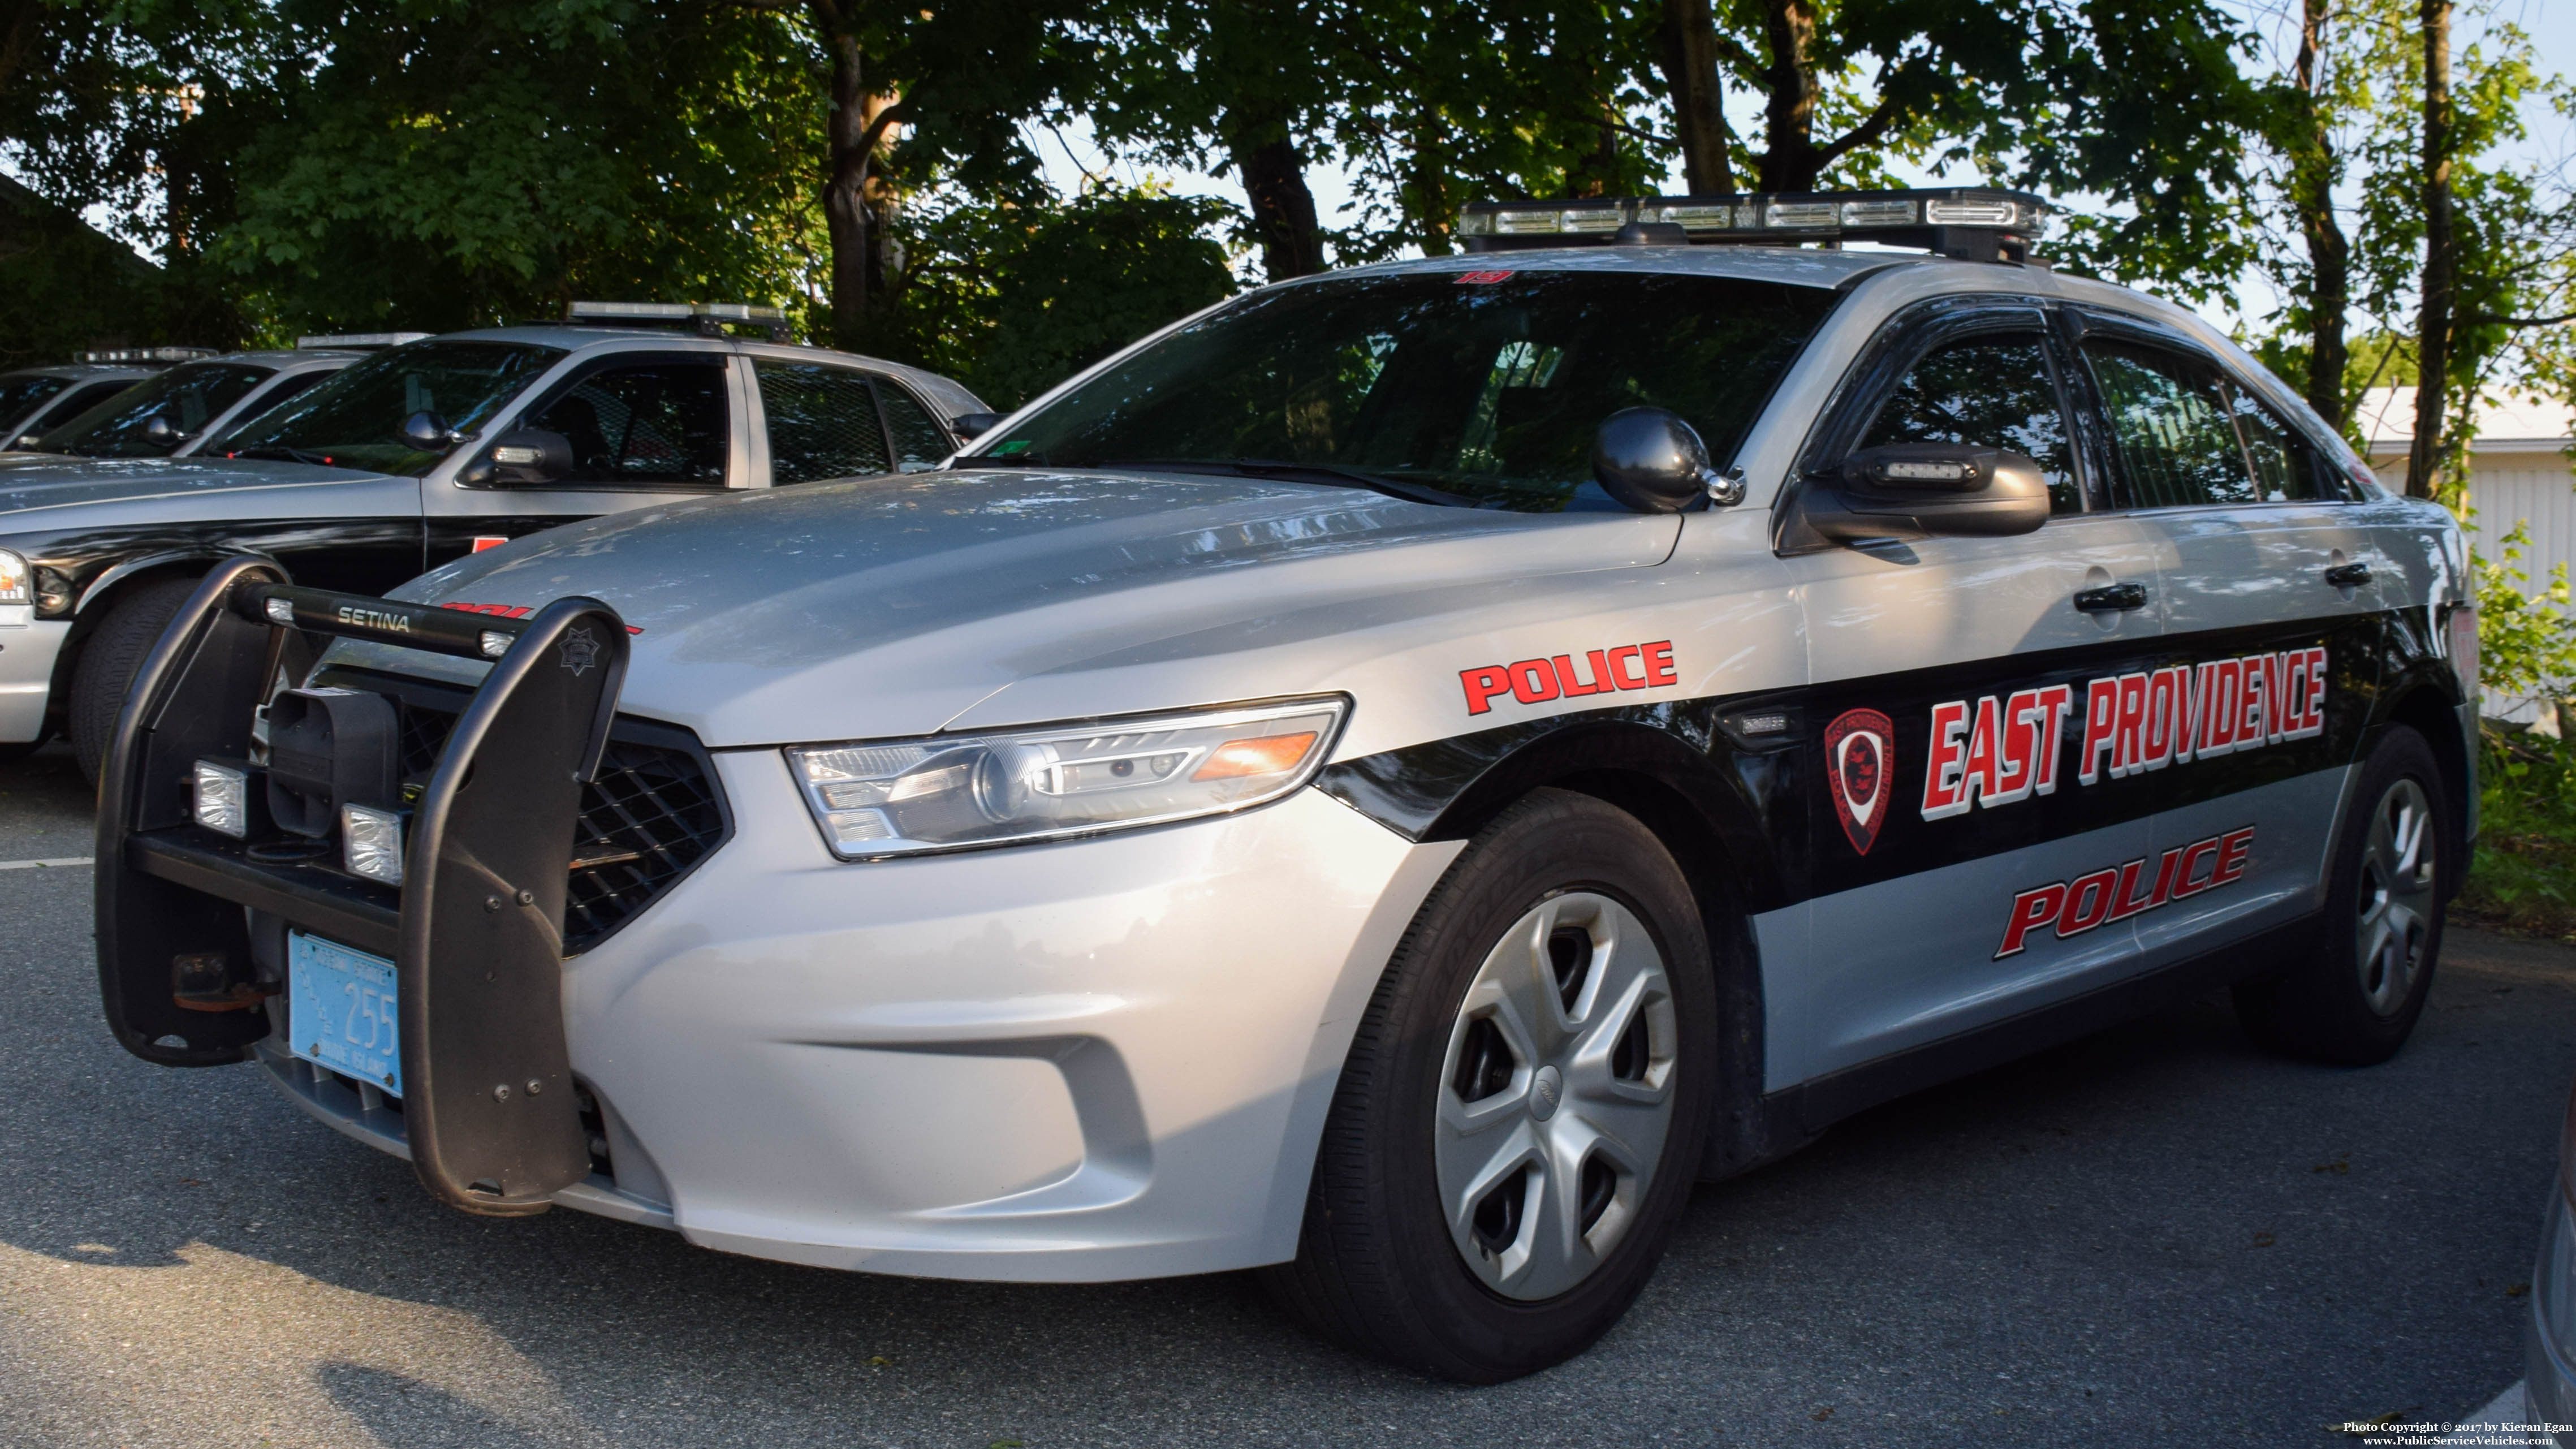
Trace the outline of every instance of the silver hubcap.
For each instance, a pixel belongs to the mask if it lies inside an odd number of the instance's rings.
[[[2395,1015],[2408,998],[2419,974],[2434,904],[2435,856],[2429,802],[2421,786],[2413,779],[2400,779],[2383,796],[2374,812],[2362,861],[2356,924],[2357,962],[2361,988],[2370,1007],[2381,1016]]]
[[[1602,895],[1575,892],[1550,898],[1517,921],[1487,956],[1465,994],[1450,1032],[1434,1123],[1437,1183],[1454,1242],[1470,1269],[1492,1290],[1520,1301],[1554,1297],[1578,1285],[1605,1261],[1637,1219],[1661,1157],[1674,1101],[1675,1015],[1664,964],[1642,922],[1624,906]]]

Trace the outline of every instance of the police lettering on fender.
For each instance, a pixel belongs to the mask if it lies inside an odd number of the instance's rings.
[[[1462,670],[1460,676],[1469,715],[1488,713],[1495,698],[1506,693],[1525,705],[1557,699],[1671,686],[1679,682],[1670,639],[1652,642],[1585,651],[1579,664],[1575,654],[1563,654]]]

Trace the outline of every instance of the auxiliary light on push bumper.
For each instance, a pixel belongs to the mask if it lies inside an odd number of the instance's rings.
[[[172,1067],[240,1062],[271,1027],[263,1002],[278,986],[258,979],[244,907],[395,963],[404,1126],[417,1175],[436,1197],[469,1211],[508,1216],[543,1211],[553,1193],[589,1174],[560,1004],[565,902],[581,788],[599,767],[626,666],[629,636],[617,613],[597,600],[567,597],[520,621],[289,586],[273,562],[237,557],[210,573],[148,656],[120,717],[103,773],[97,853],[96,924],[103,1007],[117,1038],[137,1056]],[[273,814],[262,802],[317,769],[311,760],[253,765],[253,723],[298,629],[493,662],[414,801],[338,798],[364,784],[367,759],[325,770],[335,810],[314,820]],[[342,833],[336,852],[313,833]]]

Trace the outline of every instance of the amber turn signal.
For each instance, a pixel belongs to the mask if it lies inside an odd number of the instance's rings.
[[[1317,732],[1308,732],[1234,740],[1218,746],[1192,777],[1195,782],[1276,774],[1295,769],[1318,738]]]

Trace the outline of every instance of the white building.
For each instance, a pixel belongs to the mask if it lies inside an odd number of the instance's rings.
[[[2565,451],[2576,444],[2576,408],[2521,395],[2486,400],[2477,412],[2468,483],[2475,518],[2470,540],[2483,557],[2495,557],[2494,543],[2519,520],[2528,522],[2532,544],[2521,564],[2537,588],[2552,567],[2565,563],[2576,577],[2576,464]],[[2356,410],[2367,443],[2366,456],[2377,474],[2392,487],[2402,489],[2414,414],[2413,387],[2369,389]],[[2528,707],[2506,711],[2506,718],[2530,719],[2536,712]]]

